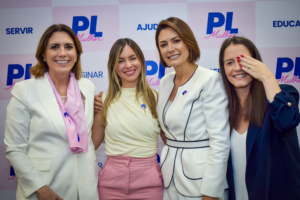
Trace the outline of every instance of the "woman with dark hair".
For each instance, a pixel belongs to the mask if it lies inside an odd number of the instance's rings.
[[[293,86],[287,85],[281,85],[279,86],[274,76],[263,62],[260,55],[254,44],[248,39],[241,37],[233,37],[225,40],[220,50],[219,61],[222,76],[229,103],[229,118],[231,133],[231,152],[229,157],[227,177],[230,193],[230,200],[280,200],[284,199],[295,200],[300,199],[300,156],[299,145],[296,131],[296,127],[299,123],[299,111],[298,107],[299,97],[299,93]]]
[[[163,77],[160,83],[158,96],[157,111],[158,118],[166,140],[166,144],[162,150],[161,155],[161,168],[165,187],[164,196],[164,200],[178,200],[197,199],[207,200],[226,199],[227,195],[226,188],[226,172],[229,149],[229,129],[227,103],[226,95],[221,85],[220,77],[218,73],[202,67],[194,63],[200,58],[200,50],[193,33],[189,26],[183,21],[175,17],[171,17],[160,22],[157,28],[155,37],[156,41],[156,45],[159,52],[161,62],[164,67],[173,67],[175,71]]]
[[[157,92],[150,88],[147,81],[146,76],[145,58],[139,46],[132,40],[128,38],[116,40],[110,51],[108,63],[109,86],[107,93],[103,93],[102,99],[104,103],[102,112],[95,113],[94,118],[93,130],[92,138],[96,149],[100,146],[105,136],[105,152],[108,158],[99,174],[99,181],[98,186],[99,196],[101,200],[112,199],[133,199],[156,200],[161,200],[163,196],[162,177],[157,158],[157,143],[160,130],[157,118],[156,108],[157,102]]]
[[[16,200],[63,200],[99,200],[97,192],[97,173],[99,169],[96,160],[94,147],[91,137],[91,129],[93,121],[93,109],[95,86],[91,81],[81,78],[81,68],[80,57],[82,53],[82,45],[70,27],[62,24],[54,24],[47,29],[42,36],[38,45],[36,55],[38,62],[30,71],[34,78],[16,83],[11,92],[13,96],[7,108],[6,128],[5,132],[6,156],[14,169],[18,180],[18,186]]]

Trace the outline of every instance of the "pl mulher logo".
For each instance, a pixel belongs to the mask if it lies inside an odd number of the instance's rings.
[[[148,76],[152,76],[158,73],[158,79],[150,78],[147,77],[147,80],[150,86],[159,86],[160,82],[160,80],[165,74],[165,69],[159,61],[159,63],[158,65],[155,61],[151,60],[147,60],[146,63],[146,75]]]
[[[219,12],[212,12],[208,14],[207,30],[206,32],[207,36],[204,36],[205,39],[214,38],[227,38],[231,37],[239,35],[238,34],[238,28],[232,28],[233,14],[233,12],[227,12],[226,17],[221,13]],[[225,31],[217,28],[219,28],[223,27],[225,24]]]
[[[26,64],[26,65],[24,68],[22,65],[18,64],[9,64],[8,67],[7,75],[6,88],[3,89],[8,90],[13,87],[13,85],[19,81],[15,81],[15,79],[19,79],[23,77],[25,74],[25,80],[31,78],[31,74],[30,71],[29,71],[32,66],[32,64]]]
[[[91,20],[84,16],[74,16],[73,19],[72,26],[72,30],[74,31],[78,38],[81,42],[96,41],[102,41],[103,39],[103,32],[98,32],[96,31],[97,27],[97,16],[91,16]],[[83,33],[78,33],[80,32],[88,30],[90,27],[89,34]]]
[[[299,80],[300,74],[300,57],[296,57],[294,62],[292,58],[286,57],[281,57],[277,59],[276,74],[275,76],[278,82],[281,83],[300,83],[300,78]],[[294,76],[286,75],[281,75],[284,73],[292,72],[294,69]]]

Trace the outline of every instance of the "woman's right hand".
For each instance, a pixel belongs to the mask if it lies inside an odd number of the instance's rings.
[[[102,96],[103,92],[98,93],[100,94],[95,95],[94,100],[94,112],[97,113],[100,111],[102,111],[103,105],[102,100]]]
[[[37,200],[64,200],[60,197],[54,192],[46,185],[42,187],[36,191],[37,196]]]
[[[243,70],[250,75],[255,78],[262,82],[264,86],[267,98],[271,103],[274,99],[275,95],[281,91],[281,90],[276,79],[272,73],[264,63],[249,56],[243,55],[241,55],[240,60],[240,65],[242,66],[242,70]]]

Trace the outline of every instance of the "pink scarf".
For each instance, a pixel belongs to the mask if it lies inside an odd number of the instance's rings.
[[[46,74],[54,92],[57,101],[64,121],[69,142],[71,153],[79,153],[88,151],[88,139],[87,124],[84,110],[81,97],[80,89],[77,81],[73,73],[71,71],[70,76],[69,83],[67,91],[67,100],[65,104],[63,104],[62,100],[53,83],[47,71]]]

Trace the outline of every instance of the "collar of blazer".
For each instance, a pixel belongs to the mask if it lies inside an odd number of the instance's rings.
[[[170,131],[165,120],[164,114],[164,110],[167,105],[168,102],[171,94],[175,86],[175,80],[176,74],[177,73],[173,72],[163,78],[163,82],[162,80],[159,87],[159,99],[157,107],[159,121],[162,122],[160,125],[162,129],[165,133],[168,133],[168,139],[172,139],[177,140],[176,136],[173,135]],[[199,73],[202,69],[203,68],[198,65],[194,72],[188,80],[183,84],[179,86],[175,96],[169,108],[171,108],[167,110],[166,115],[169,114],[169,116],[173,116],[174,114],[172,108],[180,108],[181,110],[183,105],[182,102],[182,98],[185,98],[185,94],[190,91],[190,87],[200,78],[201,73]],[[203,86],[199,85],[200,86],[195,89],[201,91]]]
[[[45,75],[44,76],[36,79],[37,81],[38,94],[42,104],[43,105],[51,120],[58,133],[59,133],[66,142],[68,142],[68,138],[67,136],[66,129],[58,104],[51,86],[49,81]],[[86,90],[84,81],[78,80],[79,86],[82,93],[86,98],[85,105],[85,116],[87,117],[87,110],[88,103],[87,92]]]
[[[249,124],[248,131],[246,141],[246,149],[247,161],[249,160],[250,154],[252,150],[254,144],[258,134],[260,130],[260,128],[250,123]]]

